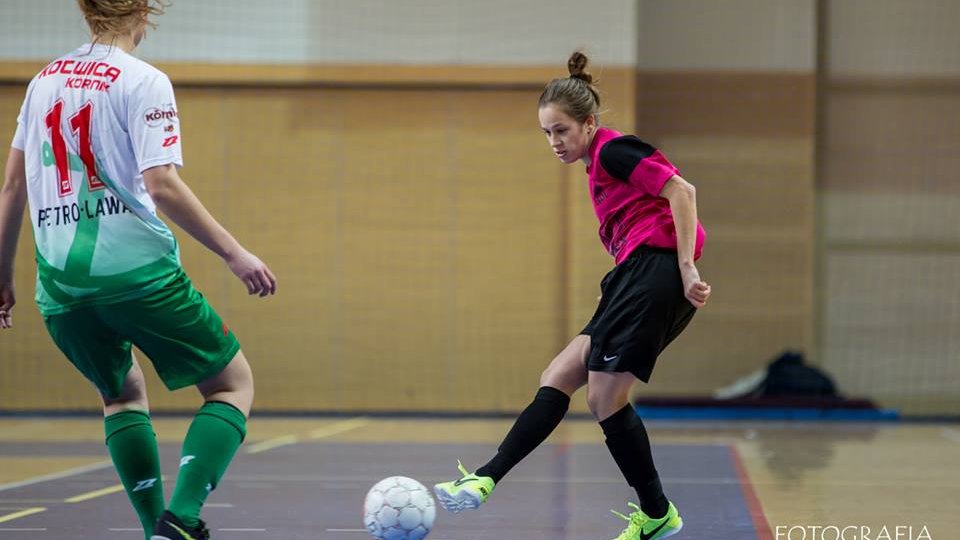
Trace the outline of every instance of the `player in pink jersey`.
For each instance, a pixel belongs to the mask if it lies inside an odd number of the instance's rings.
[[[91,41],[53,61],[31,81],[20,113],[0,195],[0,329],[12,327],[14,257],[23,214],[29,201],[38,264],[37,303],[50,336],[72,364],[98,389],[103,401],[106,446],[148,540],[202,540],[210,537],[199,513],[209,493],[215,489],[244,438],[254,392],[252,371],[233,333],[192,284],[180,265],[179,247],[171,231],[158,215],[159,210],[223,260],[251,294],[274,295],[277,281],[267,266],[239,244],[211,215],[179,176],[181,163],[179,120],[172,85],[164,73],[131,54],[145,35],[149,16],[161,14],[165,3],[154,0],[76,0],[91,30]],[[204,399],[184,438],[176,485],[168,506],[164,499],[157,444],[150,416],[143,372],[130,353],[134,344],[149,357],[162,381],[170,390],[195,385]]]
[[[603,430],[607,446],[628,484],[636,490],[640,504],[629,516],[616,513],[629,523],[616,540],[657,540],[677,534],[683,525],[676,507],[665,497],[653,460],[646,430],[628,400],[629,390],[638,379],[648,383],[659,354],[683,331],[697,310],[705,305],[712,290],[701,278],[695,264],[702,250],[706,235],[697,218],[695,190],[659,150],[637,138],[598,125],[600,98],[586,70],[587,58],[578,51],[568,61],[570,77],[550,81],[539,100],[539,122],[556,157],[568,165],[580,161],[586,163],[591,199],[600,224],[600,239],[617,264],[601,281],[601,299],[592,320],[544,370],[535,399],[521,414],[491,460],[471,474],[461,465],[462,478],[434,486],[440,505],[454,513],[485,503],[497,483],[518,463],[545,440],[565,416],[572,393],[587,384],[588,404]]]

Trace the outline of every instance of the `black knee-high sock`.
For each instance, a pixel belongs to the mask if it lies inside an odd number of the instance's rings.
[[[635,489],[644,513],[653,518],[659,518],[666,514],[668,507],[668,502],[663,492],[658,473],[654,465],[648,436],[643,424],[630,404],[599,423],[606,437],[606,445],[629,485]]]
[[[522,412],[498,449],[496,456],[489,462],[476,471],[477,475],[491,477],[497,483],[518,463],[544,441],[562,420],[569,407],[570,397],[563,392],[551,387],[545,386],[540,388],[531,404]]]

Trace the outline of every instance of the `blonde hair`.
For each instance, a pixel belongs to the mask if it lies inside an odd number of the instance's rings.
[[[148,17],[163,15],[165,7],[169,7],[170,2],[162,0],[76,0],[93,35],[98,37],[122,35],[135,29],[142,21],[153,28],[157,25],[150,21]]]
[[[539,108],[554,104],[560,107],[570,117],[581,123],[585,122],[590,116],[599,114],[600,98],[599,93],[593,84],[593,76],[585,70],[589,59],[582,53],[578,51],[572,54],[568,61],[569,77],[554,79],[547,85],[539,99]]]

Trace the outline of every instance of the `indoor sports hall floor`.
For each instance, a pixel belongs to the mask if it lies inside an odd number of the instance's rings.
[[[884,526],[892,539],[960,539],[957,503],[960,499],[960,429],[955,425],[894,423],[648,422],[664,486],[685,517],[685,527],[678,539],[742,540],[835,538],[832,532],[818,536],[808,527],[858,527],[857,540],[879,538]],[[455,477],[457,457],[473,468],[489,456],[511,423],[507,420],[392,419],[386,418],[253,418],[247,440],[220,487],[211,495],[204,515],[215,539],[344,540],[368,538],[361,523],[362,500],[369,485],[389,475],[409,475],[428,485]],[[59,540],[82,538],[118,540],[143,538],[137,521],[108,462],[99,418],[6,417],[0,419],[0,539]],[[593,421],[569,420],[501,484],[489,503],[480,511],[456,515],[440,511],[431,540],[581,540],[614,538],[623,525],[608,509],[624,510],[632,492],[624,485]],[[169,497],[178,456],[178,442],[187,428],[188,418],[155,418]]]

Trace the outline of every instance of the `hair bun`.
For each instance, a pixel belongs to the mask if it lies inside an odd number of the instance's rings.
[[[570,78],[580,79],[588,84],[592,84],[593,80],[592,75],[585,70],[588,64],[588,57],[582,53],[578,51],[572,54],[568,61],[568,69],[570,74]]]

